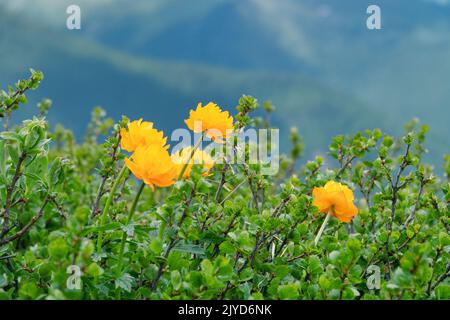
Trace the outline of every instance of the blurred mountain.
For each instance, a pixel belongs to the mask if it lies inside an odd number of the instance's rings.
[[[274,122],[281,127],[284,137],[290,125],[297,125],[306,138],[309,154],[325,149],[332,135],[367,128],[380,127],[394,133],[400,132],[402,124],[415,116],[430,125],[430,153],[437,164],[443,152],[448,152],[450,80],[450,8],[445,1],[380,0],[383,28],[377,32],[366,29],[366,9],[370,2],[357,0],[327,1],[306,0],[250,1],[226,0],[198,0],[194,3],[180,0],[119,0],[77,1],[82,9],[82,31],[65,30],[65,8],[72,2],[41,0],[0,0],[0,83],[2,87],[25,74],[27,67],[41,69],[47,74],[42,90],[35,95],[51,97],[56,103],[51,117],[79,131],[85,125],[92,104],[101,105],[116,119],[123,113],[133,117],[142,116],[159,123],[162,128],[171,129],[179,126],[188,108],[195,106],[197,102],[213,100],[231,110],[241,94],[253,94],[261,100],[271,99],[278,108]]]

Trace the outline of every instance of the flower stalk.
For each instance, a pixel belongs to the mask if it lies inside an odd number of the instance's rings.
[[[145,186],[145,182],[142,182],[136,194],[131,207],[130,208],[127,218],[126,222],[126,226],[128,226],[132,220],[135,211],[137,206],[137,204],[143,191]],[[117,269],[117,277],[121,277],[120,276],[122,272],[123,262],[123,257],[125,246],[127,235],[127,233],[124,229],[123,232],[120,246],[119,253]],[[117,299],[120,299],[120,291],[117,291]]]
[[[126,174],[128,170],[126,166],[124,165],[118,175],[112,186],[106,202],[102,213],[100,217],[99,226],[99,227],[103,227],[106,223],[107,216],[116,190],[120,182]],[[103,240],[103,232],[101,229],[98,234],[97,243],[97,254],[100,254],[101,252]]]
[[[137,206],[137,204],[145,186],[145,182],[142,182],[136,194],[131,207],[128,214],[126,222],[127,227],[130,223],[132,219]],[[127,233],[124,229],[123,232],[119,251],[118,266],[118,271],[119,275],[120,275],[123,263],[123,257],[126,240],[127,236]]]
[[[314,244],[316,247],[318,243],[325,228],[331,216],[331,212],[328,212],[314,240]]]
[[[182,179],[183,176],[188,166],[194,155],[196,151],[199,147],[203,141],[204,137],[204,133],[203,132],[200,138],[197,142],[192,150],[190,155],[188,159],[184,164],[178,176],[178,180]]]
[[[193,148],[187,160],[183,165],[183,166],[178,175],[177,181],[182,179],[184,174],[196,151],[200,146],[203,141],[204,137],[204,131],[201,136]],[[166,225],[166,221],[162,221],[159,228],[159,239],[163,240]],[[172,195],[175,189],[173,188],[172,187],[171,194]]]

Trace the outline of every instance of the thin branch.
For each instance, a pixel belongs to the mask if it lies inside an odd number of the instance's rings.
[[[410,150],[411,144],[407,144],[404,156],[394,181],[388,173],[388,179],[391,185],[392,190],[391,211],[391,215],[390,220],[387,226],[387,232],[386,251],[388,252],[391,250],[389,249],[390,239],[392,234],[395,217],[396,211],[396,206],[398,198],[398,191],[402,188],[398,186],[403,172],[409,164],[408,155]],[[391,271],[391,267],[389,259],[387,260],[388,266],[388,271],[386,275],[389,279]]]
[[[93,217],[100,213],[101,212],[99,209],[101,197],[105,194],[104,189],[108,176],[105,175],[102,179],[102,181],[98,190],[97,196],[95,200],[94,205],[91,212],[91,217]]]
[[[288,197],[283,199],[281,203],[275,208],[273,213],[273,217],[278,217],[280,213],[288,203],[291,199],[291,198],[289,195]]]
[[[102,177],[102,181],[98,190],[98,191],[95,202],[91,212],[91,217],[93,217],[98,214],[100,213],[99,207],[102,196],[106,193],[104,189],[107,181],[109,177],[107,173]],[[114,169],[114,165],[117,160],[117,153],[120,142],[120,131],[117,131],[116,135],[117,141],[113,146],[111,150],[112,166]],[[114,170],[113,170],[113,174],[114,174]]]
[[[290,231],[284,238],[278,249],[276,250],[275,255],[276,256],[280,255],[280,254],[284,248],[287,243],[289,239],[289,234],[292,232]],[[304,222],[305,221],[307,217],[305,219],[301,220],[297,220],[291,228],[291,230],[295,230],[299,224]]]
[[[45,209],[45,208],[50,201],[51,199],[50,195],[47,195],[37,215],[36,215],[19,231],[15,234],[9,237],[0,240],[0,246],[11,242],[16,240],[20,238],[29,231],[30,228],[43,216]]]
[[[405,230],[409,225],[409,224],[413,222],[417,211],[419,206],[420,200],[423,194],[425,183],[426,185],[426,181],[422,180],[420,184],[419,190],[415,204],[413,210],[406,220],[403,226],[402,225],[402,230]]]
[[[1,255],[0,260],[6,260],[12,258],[16,256],[16,254],[11,254],[13,255],[2,256]]]
[[[235,221],[238,216],[238,214],[234,214],[230,222],[225,230],[222,235],[224,239],[225,238],[226,238],[229,232],[230,232],[234,225]],[[212,257],[216,257],[218,254],[220,245],[223,241],[219,243],[217,243],[214,245]]]
[[[28,86],[24,88],[24,89],[16,91],[12,96],[13,100],[8,104],[4,104],[0,106],[1,107],[7,112],[8,111],[15,105],[17,104],[19,97],[23,95],[26,91],[30,89],[30,87]]]
[[[440,284],[448,278],[450,277],[450,263],[448,263],[447,266],[445,273],[440,276],[429,288],[427,291],[428,295]]]
[[[51,201],[54,205],[56,208],[58,212],[64,219],[68,219],[68,216],[63,207],[55,198],[56,197],[51,197]]]
[[[248,180],[249,185],[251,193],[253,197],[253,199],[254,205],[258,213],[260,213],[258,196],[255,189],[254,190],[253,180],[248,167],[245,163],[243,164],[244,172]]]
[[[292,262],[296,260],[300,259],[306,256],[307,254],[305,253],[303,253],[297,256],[293,257],[292,257],[287,260],[287,262]]]
[[[3,237],[8,232],[10,217],[10,210],[12,203],[12,195],[15,188],[17,182],[21,175],[21,167],[26,157],[26,153],[22,152],[20,155],[16,166],[14,175],[10,185],[7,188],[6,192],[6,196],[5,207],[3,217],[4,219],[2,233]]]
[[[221,171],[221,179],[218,188],[216,192],[215,198],[216,202],[219,202],[220,198],[220,195],[226,180],[226,173],[228,170],[229,165],[224,158],[225,162],[225,163]]]
[[[253,268],[254,260],[254,259],[258,250],[259,249],[261,244],[263,243],[265,238],[263,237],[258,233],[257,233],[255,241],[255,244],[249,258],[245,260],[241,267],[237,270],[237,276],[239,276],[244,269],[245,269],[249,262]],[[224,298],[226,294],[232,287],[233,286],[229,280],[224,290],[222,291],[220,300]],[[262,240],[259,239],[263,238],[262,239]]]
[[[409,242],[410,242],[416,237],[417,233],[413,233],[415,234],[411,237],[405,240],[396,250],[397,252],[401,251],[404,247],[406,247]]]
[[[230,191],[220,203],[220,205],[223,205],[225,201],[239,189],[246,181],[244,180],[242,181],[234,188]]]
[[[342,173],[343,173],[356,157],[356,155],[352,155],[352,156],[348,158],[346,162],[342,165],[340,169],[337,173],[335,177],[336,177],[336,179],[340,177]]]

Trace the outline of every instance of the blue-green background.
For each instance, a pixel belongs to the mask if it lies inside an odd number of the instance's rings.
[[[431,128],[427,146],[430,160],[437,166],[441,166],[443,153],[449,152],[450,82],[450,2],[446,0],[391,0],[375,1],[353,0],[183,0],[0,0],[0,87],[5,89],[6,85],[27,76],[29,66],[45,72],[45,80],[39,90],[30,94],[30,104],[14,118],[18,120],[35,112],[35,103],[46,96],[55,102],[48,119],[53,123],[60,122],[80,134],[85,128],[93,106],[100,105],[116,120],[124,113],[131,118],[145,117],[161,129],[171,130],[182,126],[189,109],[199,102],[215,101],[225,109],[233,110],[240,94],[252,94],[261,100],[271,100],[277,108],[273,120],[285,140],[291,126],[297,126],[305,138],[307,158],[324,151],[333,135],[377,127],[397,135],[405,122],[416,116]],[[366,28],[366,10],[369,4],[378,4],[382,11],[382,30],[371,31]],[[82,9],[82,29],[70,31],[66,27],[66,7],[77,3]]]

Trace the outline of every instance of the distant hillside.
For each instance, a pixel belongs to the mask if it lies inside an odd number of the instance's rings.
[[[84,30],[89,36],[111,47],[120,48],[132,54],[181,61],[200,62],[240,70],[269,70],[277,72],[300,73],[306,78],[358,99],[375,112],[379,112],[389,119],[402,122],[413,117],[419,117],[423,122],[431,125],[432,153],[435,157],[448,150],[450,106],[450,3],[430,0],[381,0],[376,2],[382,9],[382,31],[369,31],[366,27],[366,7],[373,2],[357,0],[325,0],[319,2],[315,0],[246,1],[233,0],[213,1],[196,1],[195,7],[183,1],[172,0],[151,5],[138,1],[128,10],[127,20],[120,14],[106,10],[99,10],[95,20],[106,21],[107,17],[117,17],[112,24],[97,24],[95,28]],[[116,8],[121,6],[122,1],[116,1]]]
[[[300,76],[296,76],[258,71],[237,71],[195,64],[168,62],[133,57],[74,37],[21,21],[16,17],[9,16],[2,19],[2,27],[9,27],[10,31],[2,36],[2,41],[9,43],[3,47],[6,59],[0,60],[0,79],[3,87],[17,78],[25,76],[27,68],[32,66],[45,72],[46,78],[40,91],[31,95],[33,103],[39,98],[47,96],[53,99],[55,106],[50,115],[52,120],[61,122],[79,132],[85,126],[94,105],[102,105],[116,120],[122,113],[132,117],[143,117],[154,120],[162,128],[173,129],[181,125],[188,109],[195,106],[197,102],[213,100],[232,111],[239,96],[244,93],[254,95],[261,100],[271,99],[279,109],[278,117],[273,120],[283,128],[282,135],[286,135],[290,125],[298,125],[306,137],[310,151],[324,149],[331,135],[369,127],[377,115],[362,119],[358,114],[364,106],[352,99],[321,86]],[[365,110],[363,114],[370,114],[370,110]]]
[[[0,9],[3,2],[16,11],[0,10],[0,46],[2,53],[0,64],[0,86],[26,75],[25,70],[31,66],[45,71],[46,79],[39,94],[53,98],[55,106],[51,116],[80,132],[93,105],[102,105],[116,119],[124,112],[132,117],[142,116],[154,120],[167,130],[179,126],[186,110],[200,101],[214,100],[232,110],[239,95],[245,93],[272,100],[279,110],[276,122],[287,133],[289,125],[297,125],[306,138],[309,154],[322,150],[334,134],[376,127],[386,128],[398,133],[403,123],[416,115],[431,126],[430,144],[431,156],[436,164],[441,163],[441,154],[448,151],[450,92],[447,88],[450,80],[450,8],[430,1],[379,1],[383,14],[383,31],[368,31],[365,27],[366,1],[352,0],[335,1],[291,0],[269,1],[197,0],[193,6],[190,2],[177,0],[127,1],[123,0],[79,1],[83,9],[83,29],[79,31],[66,31],[64,8],[72,2],[64,0],[53,2],[38,0],[32,6],[20,7],[19,2],[0,0]]]

